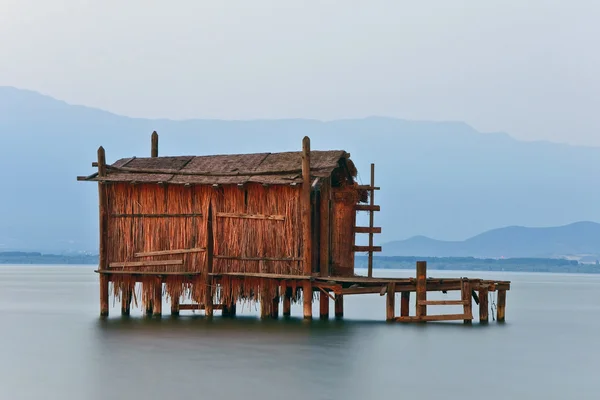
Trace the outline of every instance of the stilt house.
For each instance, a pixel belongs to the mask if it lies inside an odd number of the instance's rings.
[[[206,307],[220,304],[226,307],[244,299],[277,298],[279,289],[272,277],[311,276],[354,276],[354,251],[366,251],[372,257],[374,233],[380,232],[379,228],[367,227],[356,227],[356,211],[378,211],[372,200],[374,186],[359,186],[356,181],[357,171],[348,153],[342,150],[310,151],[310,140],[305,136],[302,151],[294,152],[201,156],[158,156],[158,136],[153,133],[151,157],[121,159],[107,166],[103,147],[98,150],[97,173],[77,180],[99,182],[100,238],[100,273],[102,313],[107,313],[109,282],[116,297],[131,296],[151,311],[153,300],[164,293],[177,301],[186,294],[196,303]],[[370,246],[355,246],[356,232],[370,234]],[[134,291],[136,282],[142,282],[140,293]],[[371,196],[371,204],[365,204]]]

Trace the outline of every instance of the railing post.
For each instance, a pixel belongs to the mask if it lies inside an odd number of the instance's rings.
[[[417,261],[416,270],[416,317],[421,318],[427,315],[427,305],[419,305],[419,301],[425,301],[427,298],[426,277],[427,269],[427,261]]]

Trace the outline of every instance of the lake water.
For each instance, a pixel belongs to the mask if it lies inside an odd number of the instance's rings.
[[[346,296],[344,321],[302,321],[301,305],[293,307],[291,320],[260,321],[255,310],[239,309],[237,319],[221,319],[217,311],[213,320],[207,320],[199,313],[184,312],[177,320],[168,315],[169,307],[164,304],[162,319],[144,318],[139,310],[132,310],[132,318],[121,318],[117,304],[106,321],[99,318],[98,278],[91,266],[0,266],[0,399],[215,399],[350,399],[373,400],[381,398],[442,399],[600,399],[600,276],[582,275],[429,271],[429,275],[437,277],[469,276],[513,281],[507,296],[507,323],[465,326],[461,323],[430,323],[425,325],[391,324],[385,322],[385,298],[378,295]],[[375,271],[380,276],[414,277],[414,271],[388,271]],[[461,312],[451,306],[443,312]],[[457,298],[458,292],[451,292],[448,297]],[[317,302],[313,315],[319,315]],[[440,294],[429,298],[444,298]]]

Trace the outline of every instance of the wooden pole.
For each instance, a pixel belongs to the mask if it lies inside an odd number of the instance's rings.
[[[486,287],[480,287],[479,292],[479,315],[480,323],[488,323],[488,288]]]
[[[321,291],[320,296],[320,319],[325,320],[329,319],[329,297],[327,293]]]
[[[465,278],[462,283],[462,287],[461,291],[463,303],[464,317],[464,324],[472,324],[472,299],[471,286],[469,280]]]
[[[102,181],[98,183],[99,199],[99,271],[108,270],[107,250],[108,238],[108,222],[107,203],[106,188]],[[100,289],[100,316],[108,316],[109,312],[109,275],[101,273],[99,277]],[[98,161],[98,176],[102,177],[106,176],[106,167],[105,150],[101,145],[97,151]]]
[[[423,317],[427,315],[427,305],[419,305],[419,301],[425,301],[427,298],[426,277],[427,269],[427,265],[426,261],[417,261],[416,268],[416,275],[417,273],[416,282],[416,317],[419,318]]]
[[[153,299],[151,299],[147,301],[146,306],[146,315],[151,316],[153,312]],[[146,283],[142,284],[145,285],[145,284]]]
[[[279,305],[280,299],[279,294],[272,299],[271,316],[274,319],[278,319],[279,315]]]
[[[151,136],[151,157],[158,157],[158,135],[156,131],[154,131]]]
[[[373,232],[372,228],[374,227],[374,212],[372,209],[369,213],[369,227],[371,228],[369,232],[369,247],[370,249],[368,253],[368,277],[372,277],[373,261],[373,245],[374,247],[373,238]],[[370,193],[370,204],[372,208],[375,205],[374,200],[375,189],[374,191],[375,184],[375,176],[374,178],[375,170],[375,166],[372,162],[371,167],[371,179],[370,184],[371,188]]]
[[[161,316],[162,314],[162,283],[161,279],[157,276],[154,286],[153,310],[153,315],[156,316]]]
[[[395,316],[395,286],[396,286],[394,282],[390,282],[387,287],[386,316],[386,321],[390,321],[394,320]]]
[[[264,319],[269,317],[269,311],[268,313],[269,303],[270,301],[268,297],[268,293],[261,281],[261,285],[259,289],[260,293],[260,300],[259,304],[260,310],[260,319]],[[264,278],[262,281],[265,282]]]
[[[308,320],[312,319],[312,295],[313,297],[312,285],[310,281],[303,281],[302,285],[303,289],[302,288],[303,302],[303,309],[304,319]]]
[[[171,315],[174,316],[179,316],[180,312],[179,306],[180,300],[181,299],[177,296],[172,296],[171,299]]]
[[[122,291],[121,304],[121,315],[125,316],[129,316],[130,314],[130,309],[132,298],[132,289],[129,285],[128,287],[123,287]]]
[[[213,222],[212,203],[210,203],[208,207],[207,230],[207,245],[206,249],[207,269],[205,279],[206,290],[205,293],[205,313],[206,317],[213,317],[213,297],[212,282],[213,282],[211,274],[213,270],[214,254],[214,241]]]
[[[500,322],[505,322],[505,318],[506,296],[506,290],[498,290],[497,307],[497,321]]]
[[[336,294],[335,297],[335,319],[339,319],[343,318],[344,312],[344,302],[343,295],[341,294]]]
[[[305,275],[312,275],[312,269],[311,228],[311,199],[310,150],[310,139],[306,136],[305,136],[302,143],[303,144],[302,153],[302,177],[303,181],[302,186],[301,202],[302,216],[303,240],[303,271]]]
[[[291,304],[292,288],[284,284],[282,287],[282,290],[284,294],[283,307],[283,316],[288,318],[291,314]]]
[[[401,315],[402,317],[409,316],[410,293],[410,292],[401,292]]]
[[[329,179],[322,187],[320,202],[320,225],[321,229],[320,240],[320,274],[322,277],[326,277],[330,275],[330,235],[330,208],[331,180]]]

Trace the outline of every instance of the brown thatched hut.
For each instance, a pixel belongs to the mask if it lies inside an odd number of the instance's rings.
[[[357,172],[349,154],[342,150],[310,151],[310,139],[304,138],[302,152],[223,155],[158,157],[158,136],[153,133],[152,157],[122,159],[106,166],[103,147],[98,150],[98,173],[77,179],[99,182],[100,220],[100,253],[101,313],[108,314],[108,284],[112,282],[112,293],[123,301],[123,313],[129,313],[129,302],[140,303],[150,312],[160,314],[163,293],[171,298],[173,313],[184,307],[205,309],[208,315],[215,307],[231,313],[239,300],[256,300],[262,303],[263,313],[272,313],[282,295],[284,301],[297,298],[294,277],[325,276],[349,277],[354,275],[354,252],[358,250],[372,251],[373,247],[365,249],[354,246],[356,209],[374,210],[378,206],[358,205],[375,188],[360,186],[355,182]],[[311,292],[305,298],[305,317],[312,298],[312,288],[300,285]],[[358,229],[373,235],[373,227]],[[193,304],[179,304],[186,296]],[[290,282],[290,286],[281,286],[284,281]]]

